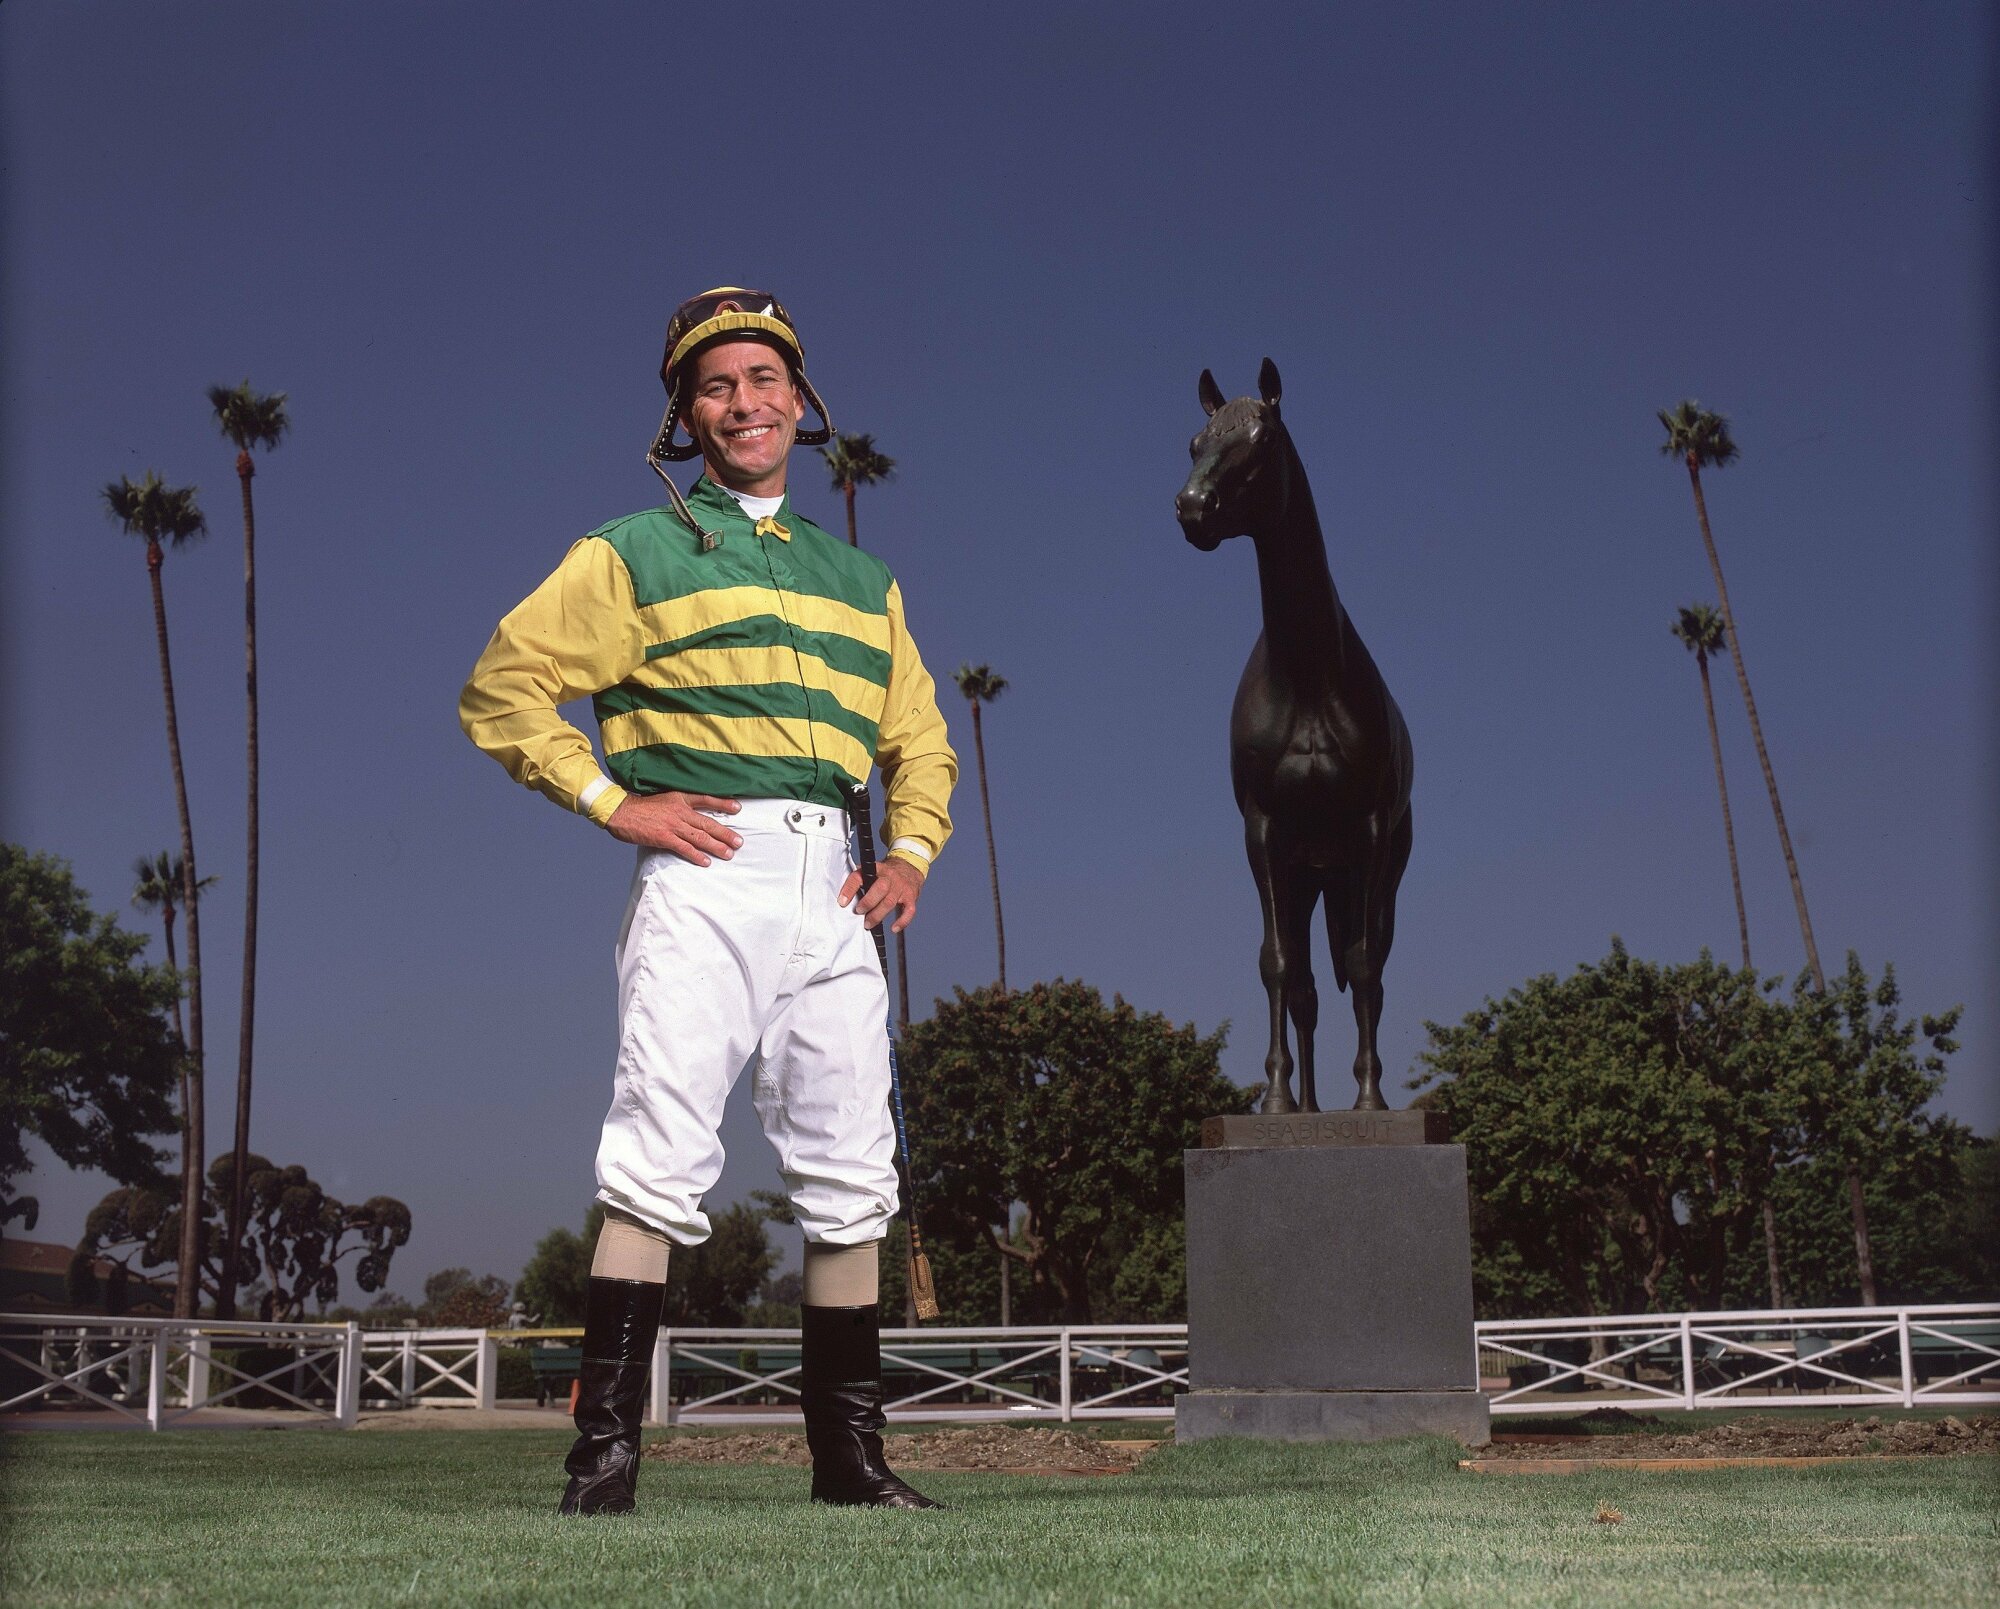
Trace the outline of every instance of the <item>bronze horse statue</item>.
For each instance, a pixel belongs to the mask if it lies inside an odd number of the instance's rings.
[[[1260,397],[1225,401],[1210,372],[1201,373],[1198,394],[1209,421],[1191,443],[1192,472],[1175,500],[1178,520],[1192,546],[1212,552],[1227,538],[1247,533],[1256,547],[1264,624],[1239,683],[1230,722],[1231,776],[1264,918],[1260,970],[1271,1008],[1263,1113],[1317,1112],[1313,1051],[1319,1003],[1309,955],[1313,909],[1323,897],[1336,982],[1351,993],[1359,1040],[1354,1065],[1358,1109],[1385,1109],[1376,1039],[1383,998],[1382,975],[1393,941],[1396,895],[1411,850],[1413,749],[1404,718],[1335,591],[1306,472],[1280,414],[1280,378],[1268,357],[1259,371]],[[1292,1101],[1286,1015],[1299,1035],[1300,1101]]]

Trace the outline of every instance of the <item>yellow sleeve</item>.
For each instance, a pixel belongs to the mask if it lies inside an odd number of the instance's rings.
[[[588,736],[560,716],[558,704],[614,686],[643,662],[645,646],[629,572],[609,541],[585,537],[572,546],[555,572],[500,622],[462,692],[458,711],[463,730],[480,749],[503,765],[515,780],[603,826],[627,794],[601,773]]]
[[[887,598],[891,664],[885,708],[879,730],[876,760],[883,772],[885,803],[884,839],[892,845],[888,858],[900,858],[926,872],[952,833],[948,804],[959,770],[936,699],[934,684],[907,629],[900,588],[892,581]]]

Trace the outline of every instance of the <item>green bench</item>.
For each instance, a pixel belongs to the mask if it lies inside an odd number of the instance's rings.
[[[582,1349],[581,1344],[572,1346],[537,1346],[527,1349],[536,1387],[537,1404],[546,1407],[553,1395],[566,1397],[580,1372]]]
[[[1938,1320],[1929,1327],[1949,1332],[1949,1338],[1913,1330],[1910,1339],[1912,1377],[1920,1385],[1936,1379],[1949,1379],[1974,1368],[1987,1375],[2000,1370],[2000,1358],[1992,1354],[2000,1349],[2000,1323],[1986,1322],[1953,1323]],[[1976,1380],[1970,1379],[1960,1383],[1970,1388]]]

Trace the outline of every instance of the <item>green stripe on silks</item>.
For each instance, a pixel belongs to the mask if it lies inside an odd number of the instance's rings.
[[[615,782],[633,792],[644,794],[672,791],[703,793],[729,798],[786,798],[845,808],[847,786],[856,781],[834,762],[806,757],[766,757],[718,753],[675,744],[657,744],[608,755],[607,765]]]
[[[845,708],[831,693],[790,683],[771,683],[754,686],[725,686],[666,688],[635,687],[625,683],[596,695],[594,702],[600,721],[638,710],[740,717],[777,717],[819,721],[849,734],[871,755],[876,749],[879,724]]]
[[[775,615],[757,615],[711,627],[690,635],[647,647],[645,657],[649,660],[690,649],[744,647],[794,647],[824,661],[832,669],[888,687],[891,655],[847,636],[797,627]]]

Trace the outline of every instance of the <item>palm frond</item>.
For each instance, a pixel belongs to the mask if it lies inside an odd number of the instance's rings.
[[[833,443],[817,450],[827,463],[833,488],[839,490],[851,484],[857,487],[869,485],[892,478],[896,465],[893,459],[875,449],[872,433],[837,434]]]
[[[1716,655],[1727,651],[1726,625],[1718,610],[1704,602],[1680,607],[1671,628],[1672,635],[1691,651],[1701,654]]]
[[[213,384],[206,389],[206,396],[213,410],[221,433],[242,451],[257,447],[272,449],[279,445],[290,426],[286,405],[287,393],[260,394],[253,391],[247,378],[233,389]]]
[[[164,543],[175,548],[206,534],[205,519],[196,501],[199,488],[192,486],[175,488],[164,485],[156,471],[148,470],[142,481],[135,483],[127,476],[104,486],[100,494],[112,518],[128,533],[142,537],[150,544]]]
[[[962,694],[974,703],[991,703],[1006,690],[1008,683],[1004,678],[993,673],[989,665],[983,663],[976,667],[964,662],[952,675]]]

